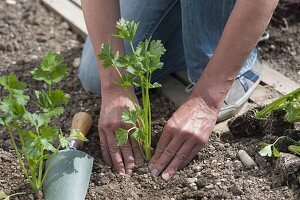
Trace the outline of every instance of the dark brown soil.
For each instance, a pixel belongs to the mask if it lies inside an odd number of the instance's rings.
[[[233,135],[237,137],[241,136],[242,137],[251,137],[255,136],[260,137],[265,135],[266,134],[276,135],[279,136],[283,135],[285,131],[290,129],[294,129],[294,124],[290,123],[285,120],[285,116],[286,112],[283,110],[275,110],[270,113],[270,115],[265,118],[258,118],[254,115],[262,108],[255,108],[249,110],[241,115],[236,117],[232,119],[228,122],[228,126]]]
[[[262,139],[258,138],[236,138],[232,133],[218,131],[213,133],[207,146],[202,150],[191,164],[183,170],[177,172],[172,180],[168,182],[163,181],[160,177],[154,177],[149,174],[146,166],[135,170],[131,177],[118,175],[109,167],[102,162],[97,127],[101,99],[87,93],[82,89],[76,76],[76,72],[79,64],[82,47],[82,40],[69,30],[69,26],[53,13],[48,11],[37,1],[19,0],[16,5],[9,5],[3,0],[0,4],[0,57],[1,63],[0,74],[7,74],[13,71],[32,88],[44,87],[31,79],[30,71],[39,65],[41,58],[47,51],[52,50],[59,52],[64,56],[70,68],[71,75],[59,87],[68,92],[71,98],[65,113],[58,123],[66,133],[70,126],[72,116],[79,111],[87,111],[92,115],[94,122],[91,133],[88,137],[89,142],[83,150],[92,155],[95,159],[90,185],[86,199],[90,200],[95,199],[300,199],[300,188],[298,183],[282,181],[281,174],[274,169],[274,162],[270,159],[264,158],[258,155],[257,143]],[[296,24],[284,33],[279,29],[270,26],[271,40],[262,45],[263,56],[270,61],[278,61],[285,60],[284,65],[280,61],[281,71],[288,75],[294,75],[294,71],[299,69],[300,64],[299,56],[299,24]],[[42,193],[35,194],[29,187],[18,164],[7,133],[4,129],[0,128],[0,187],[10,194],[19,191],[24,191],[28,194],[14,198],[19,200],[42,199]],[[153,94],[152,98],[153,106],[153,132],[159,135],[166,121],[174,110],[174,106],[164,99]],[[236,155],[243,148],[259,164],[259,169],[246,169]],[[297,56],[291,57],[285,49],[286,46],[293,46],[296,50]],[[273,50],[267,50],[272,43],[280,39],[282,43]],[[295,58],[292,63],[289,59]],[[295,70],[290,73],[291,69]]]

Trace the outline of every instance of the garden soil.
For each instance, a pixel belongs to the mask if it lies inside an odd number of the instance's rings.
[[[50,49],[63,54],[72,74],[62,83],[57,86],[70,94],[71,98],[65,113],[57,122],[66,134],[71,125],[72,116],[79,111],[85,111],[90,113],[95,121],[88,137],[89,141],[83,150],[96,158],[86,199],[192,199],[300,199],[300,188],[297,180],[290,180],[285,178],[280,170],[276,169],[274,160],[261,157],[257,154],[258,149],[257,143],[264,138],[253,137],[247,138],[236,137],[231,132],[217,131],[212,134],[209,143],[185,169],[176,173],[173,179],[168,182],[163,181],[160,177],[154,177],[149,174],[146,166],[134,170],[132,177],[115,174],[113,170],[102,161],[97,130],[97,120],[99,116],[101,99],[86,92],[82,88],[76,75],[79,64],[83,44],[83,40],[73,33],[68,24],[55,14],[47,9],[36,0],[16,0],[16,4],[11,1],[1,0],[0,5],[0,74],[2,75],[14,72],[32,88],[38,89],[45,86],[31,80],[30,71],[39,65],[41,59]],[[271,26],[268,29],[271,35],[270,40],[261,44],[260,49],[262,58],[269,62],[271,66],[295,81],[300,82],[296,72],[300,69],[300,23],[295,23],[285,30],[279,27]],[[6,130],[0,128],[0,186],[6,193],[11,194],[17,192],[26,192],[26,194],[12,199],[26,200],[43,199],[42,192],[35,193],[31,190],[22,173]],[[176,108],[165,99],[152,93],[153,123],[153,133],[159,136],[166,121]],[[259,168],[249,169],[244,166],[237,156],[237,151],[244,149],[258,164]]]

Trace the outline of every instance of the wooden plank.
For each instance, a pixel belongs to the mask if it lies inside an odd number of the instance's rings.
[[[284,95],[300,87],[300,84],[297,83],[293,81],[287,77],[273,69],[269,67],[267,63],[265,62],[263,62],[264,66],[264,70],[262,78],[262,82],[273,87],[279,92]]]
[[[81,7],[81,0],[70,0],[78,6]]]
[[[66,20],[69,22],[74,31],[84,38],[87,36],[87,31],[83,15],[82,11],[80,8],[70,1],[64,0],[42,0],[43,3],[47,6],[52,9],[59,14]]]
[[[178,107],[182,105],[187,99],[189,95],[189,94],[185,92],[185,86],[180,82],[178,80],[171,76],[168,76],[166,79],[161,82],[162,86],[163,86],[159,91],[160,93],[166,97],[171,101]]]

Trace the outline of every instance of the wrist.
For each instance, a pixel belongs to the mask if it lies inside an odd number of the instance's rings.
[[[228,91],[232,83],[232,80],[223,79],[221,78],[217,75],[211,75],[207,73],[203,73],[201,77],[194,88],[190,98],[200,98],[204,100],[205,102],[211,109],[219,111],[221,108]]]

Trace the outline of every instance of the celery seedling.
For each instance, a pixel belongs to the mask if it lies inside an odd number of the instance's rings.
[[[286,111],[285,120],[291,123],[300,122],[300,88],[298,88],[290,93],[276,100],[268,105],[263,109],[260,111],[256,113],[256,117],[260,118],[264,118],[268,116],[273,110],[278,110],[278,109]],[[280,136],[274,143],[270,144],[263,142],[259,143],[262,148],[260,152],[259,153],[263,156],[270,156],[274,155],[276,157],[280,157],[280,154],[278,150],[274,146],[278,141],[282,139],[286,139],[295,144],[293,145],[288,146],[288,150],[297,155],[300,155],[300,141],[296,141],[289,137],[285,136]]]
[[[139,25],[133,21],[127,21],[123,19],[119,19],[116,26],[119,31],[115,36],[127,41],[130,45],[132,52],[127,55],[121,56],[118,51],[114,53],[109,45],[105,44],[101,45],[100,53],[98,57],[102,62],[102,66],[106,68],[113,66],[120,76],[120,80],[119,84],[124,87],[125,91],[129,87],[135,86],[141,88],[142,96],[142,105],[135,104],[135,110],[124,110],[122,113],[122,121],[133,126],[128,130],[121,128],[116,131],[116,139],[119,146],[126,144],[128,139],[129,133],[133,133],[130,136],[137,140],[142,151],[145,160],[149,161],[151,157],[151,110],[149,94],[149,89],[162,87],[158,82],[151,83],[151,79],[153,72],[163,67],[163,64],[160,60],[165,51],[165,49],[160,40],[151,40],[151,38],[139,42],[136,48],[133,45],[133,40]],[[122,74],[119,69],[124,68],[127,73]]]
[[[64,137],[61,130],[54,126],[51,122],[53,118],[61,115],[64,111],[63,106],[68,103],[68,98],[62,90],[58,89],[53,89],[53,85],[59,82],[69,74],[66,66],[63,62],[63,57],[50,51],[44,58],[40,67],[32,71],[33,78],[45,82],[48,89],[39,91],[35,90],[37,112],[31,112],[27,111],[26,106],[30,98],[24,94],[27,88],[26,84],[22,82],[12,72],[10,75],[0,77],[0,84],[7,95],[0,100],[0,124],[7,129],[9,134],[19,162],[22,170],[29,183],[34,190],[40,190],[43,184],[44,180],[51,165],[44,170],[44,162],[52,153],[56,153],[60,147],[67,147],[69,139]],[[54,145],[55,141],[60,141],[57,149]],[[72,137],[80,137],[75,131]],[[20,145],[16,144],[19,140]],[[23,161],[25,157],[26,162]]]

